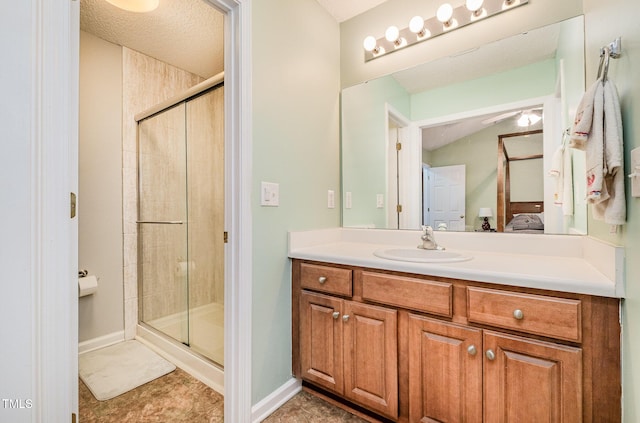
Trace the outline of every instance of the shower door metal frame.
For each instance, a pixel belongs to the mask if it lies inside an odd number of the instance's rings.
[[[140,124],[145,120],[161,114],[181,104],[185,104],[185,122],[188,102],[224,86],[224,71],[198,84],[184,92],[135,115],[137,126],[137,207],[137,215],[140,216],[140,171]],[[181,225],[185,225],[186,240],[186,262],[190,262],[188,235],[189,231],[188,212],[188,205],[185,205],[185,220],[135,220],[138,227],[137,233],[138,279],[138,323],[148,329],[185,346],[190,347],[190,328],[189,277],[187,268],[187,293],[186,297],[187,333],[187,342],[182,341],[143,321],[143,296],[140,291],[141,265],[139,258],[141,249],[140,224]],[[219,363],[195,350],[189,349],[190,353],[200,356],[215,365],[223,368],[223,364]],[[187,127],[185,123],[185,167],[188,148],[188,142]],[[225,229],[223,236],[226,244],[228,237],[228,233]],[[185,182],[188,186],[188,172],[185,172]],[[225,134],[224,148],[226,152],[226,136]],[[188,187],[184,193],[188,196]],[[225,286],[227,277],[223,279]],[[185,202],[189,202],[185,197]]]

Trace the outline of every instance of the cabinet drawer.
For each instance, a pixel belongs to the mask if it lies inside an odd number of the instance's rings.
[[[468,287],[467,292],[468,298],[468,321],[484,324],[560,339],[581,342],[581,301],[530,294],[523,294],[505,291],[473,287]]]
[[[396,276],[371,272],[362,272],[362,298],[368,300],[409,309],[450,317],[452,316],[452,284],[407,277]]]
[[[301,263],[301,287],[307,289],[329,293],[344,296],[352,297],[352,270],[327,266],[317,265]]]

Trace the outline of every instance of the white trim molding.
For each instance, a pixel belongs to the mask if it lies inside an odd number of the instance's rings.
[[[225,145],[226,179],[231,182],[226,185],[225,224],[229,237],[225,255],[225,342],[224,395],[225,399],[224,420],[231,422],[248,422],[251,418],[252,374],[251,334],[252,308],[252,256],[251,183],[252,155],[251,130],[252,126],[251,85],[251,54],[250,45],[251,33],[251,0],[207,0],[225,14]]]
[[[252,417],[251,422],[258,423],[265,419],[289,400],[302,390],[302,385],[301,381],[295,378],[292,378],[258,403],[252,409]]]
[[[102,336],[94,338],[84,341],[80,342],[78,346],[78,353],[81,354],[112,345],[116,344],[125,340],[124,330],[121,330]]]
[[[163,357],[208,386],[217,392],[224,395],[224,371],[210,362],[210,361],[195,354],[186,347],[155,333],[141,325],[137,325],[137,333],[135,339],[147,346]]]
[[[77,192],[79,14],[79,1],[32,0],[32,31],[33,35],[31,72],[32,76],[31,143],[31,235],[32,248],[31,255],[31,276],[33,317],[32,380],[34,392],[32,421],[70,421],[73,413],[78,414],[78,337],[77,250],[77,218],[70,218],[70,192]]]

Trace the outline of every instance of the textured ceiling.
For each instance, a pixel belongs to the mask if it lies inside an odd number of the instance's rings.
[[[80,15],[80,26],[81,30],[91,33],[107,41],[127,47],[206,78],[214,75],[224,70],[223,14],[202,0],[160,0],[159,8],[149,13],[137,13],[124,11],[103,0],[81,0]]]

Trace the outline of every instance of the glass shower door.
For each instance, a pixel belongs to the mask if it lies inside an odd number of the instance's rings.
[[[224,134],[223,87],[218,87],[186,102],[187,132],[187,170],[189,237],[188,251],[190,259],[195,265],[189,279],[189,342],[192,349],[222,366],[224,362],[224,183]]]
[[[185,104],[181,104],[139,122],[138,181],[139,185],[138,236],[139,316],[141,321],[185,344],[189,345],[189,275],[193,267],[188,254],[186,134]]]

